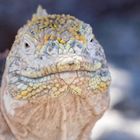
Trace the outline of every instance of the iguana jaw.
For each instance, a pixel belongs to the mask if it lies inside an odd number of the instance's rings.
[[[9,86],[10,88],[9,90],[11,94],[15,99],[22,100],[26,100],[35,99],[40,96],[53,97],[57,97],[61,95],[74,94],[82,96],[82,95],[87,94],[91,94],[101,92],[107,92],[108,88],[108,87],[110,84],[110,75],[108,71],[101,69],[96,70],[98,71],[79,71],[81,70],[76,71],[72,71],[56,73],[41,77],[31,78],[20,75],[18,76],[18,80],[16,83]],[[15,88],[15,84],[18,85]]]
[[[86,78],[84,77],[92,78],[95,73],[96,72],[81,71],[66,71],[68,72],[64,71],[66,72],[53,73],[46,76],[42,77],[33,78],[24,76],[19,76],[21,80],[21,84],[23,81],[23,83],[27,82],[25,83],[29,83],[29,85],[34,84],[32,85],[37,84],[43,83],[47,85],[50,81],[56,81],[54,80],[60,81],[58,80],[62,81],[61,80],[66,84],[68,85],[73,83],[74,79],[79,78],[79,79],[83,77]]]

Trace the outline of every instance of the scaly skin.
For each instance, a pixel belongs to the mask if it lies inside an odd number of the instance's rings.
[[[11,131],[13,139],[18,140],[86,140],[89,138],[91,130],[98,119],[103,115],[109,104],[109,98],[108,91],[110,83],[110,75],[103,49],[94,36],[92,32],[92,28],[87,24],[69,15],[49,15],[39,6],[37,13],[33,15],[33,18],[23,27],[19,30],[11,50],[7,58],[5,70],[2,81],[1,98],[1,109],[5,120]]]

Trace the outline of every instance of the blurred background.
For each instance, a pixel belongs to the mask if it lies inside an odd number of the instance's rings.
[[[70,14],[88,23],[93,27],[93,31],[96,37],[102,45],[105,51],[107,59],[109,63],[110,70],[112,75],[112,83],[110,91],[111,97],[111,105],[109,110],[104,116],[96,125],[91,136],[91,140],[140,140],[140,0],[37,0],[0,0],[0,80],[4,68],[5,58],[8,52],[7,50],[11,47],[18,29],[25,24],[27,20],[31,18],[32,14],[36,11],[38,4],[40,4],[47,9],[48,13],[52,13],[61,14],[61,13]]]

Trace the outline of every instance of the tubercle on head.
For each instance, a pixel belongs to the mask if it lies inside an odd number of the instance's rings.
[[[34,15],[33,13],[33,17],[46,16],[49,14],[47,12],[45,8],[44,10],[40,4],[37,9],[37,11]]]

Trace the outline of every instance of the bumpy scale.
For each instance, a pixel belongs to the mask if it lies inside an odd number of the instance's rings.
[[[103,115],[109,104],[109,96],[108,92],[110,83],[110,75],[103,49],[93,35],[91,26],[69,15],[50,15],[43,9],[39,6],[37,13],[33,15],[32,19],[24,26],[19,30],[11,50],[7,58],[5,70],[3,77],[1,91],[1,114],[0,118],[5,124],[5,128],[0,127],[0,129],[6,129],[1,131],[0,130],[2,140],[78,140],[86,140],[89,138],[91,130],[98,119]],[[8,133],[10,138],[8,139],[6,135]]]

